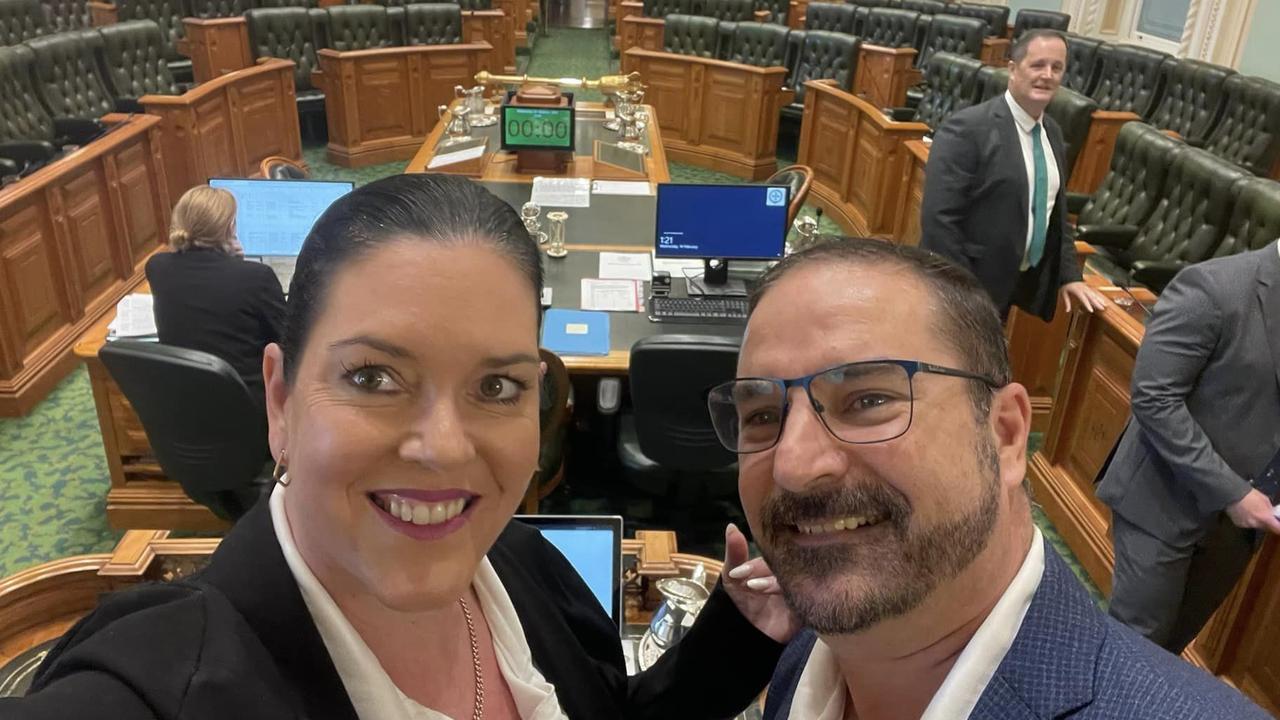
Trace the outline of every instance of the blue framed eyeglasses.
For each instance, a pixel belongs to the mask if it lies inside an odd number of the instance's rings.
[[[733,453],[762,452],[775,446],[779,440],[790,405],[787,392],[794,387],[803,388],[813,409],[831,434],[845,443],[868,444],[883,442],[902,436],[910,427],[913,415],[913,379],[916,374],[928,373],[977,381],[994,390],[1002,386],[991,378],[967,371],[911,360],[876,360],[845,364],[793,379],[761,378],[739,378],[712,388],[708,393],[707,402],[713,426],[722,445]]]

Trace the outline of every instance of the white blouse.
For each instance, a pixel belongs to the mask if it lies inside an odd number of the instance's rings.
[[[404,694],[393,682],[374,655],[309,568],[294,543],[284,505],[285,486],[276,486],[270,499],[270,508],[277,538],[286,561],[360,720],[455,720],[447,715],[421,705]],[[479,565],[472,585],[490,628],[499,668],[511,692],[522,720],[566,720],[557,698],[554,686],[547,682],[536,667],[521,624],[507,591],[486,556]]]

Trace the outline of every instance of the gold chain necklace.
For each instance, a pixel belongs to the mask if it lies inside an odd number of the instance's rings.
[[[477,636],[473,619],[468,606],[464,598],[459,598],[459,602],[466,623],[472,659],[475,688],[475,699],[472,720],[483,720],[484,696],[484,685]]]

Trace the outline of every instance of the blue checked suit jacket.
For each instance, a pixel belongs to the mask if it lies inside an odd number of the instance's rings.
[[[1046,543],[1044,576],[1015,640],[970,716],[974,720],[1023,720],[1061,718],[1099,720],[1266,720],[1271,717],[1234,689],[1153,644],[1101,612],[1051,546]],[[792,640],[779,662],[770,685],[764,716],[765,720],[788,720],[793,694],[817,635],[807,630]]]

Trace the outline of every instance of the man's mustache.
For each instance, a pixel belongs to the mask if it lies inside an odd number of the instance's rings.
[[[882,483],[862,483],[855,485],[818,489],[802,493],[780,490],[766,499],[761,509],[762,526],[767,533],[799,524],[852,516],[883,517],[898,529],[905,528],[911,513],[910,503],[904,495],[895,489]]]

